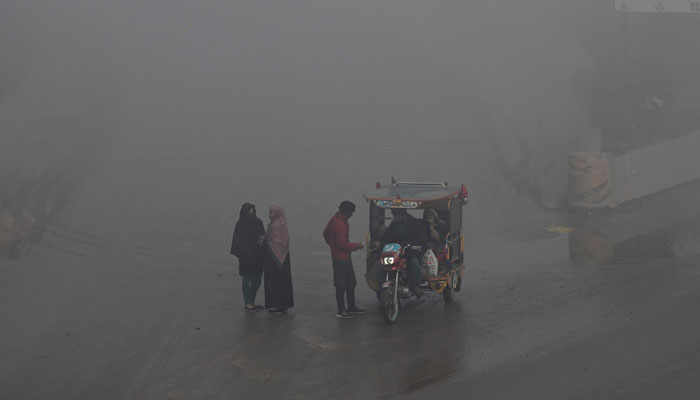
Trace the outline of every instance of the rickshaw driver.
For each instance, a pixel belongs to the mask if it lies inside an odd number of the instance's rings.
[[[391,212],[393,216],[393,220],[380,239],[382,247],[389,243],[398,243],[402,246],[411,245],[420,249],[406,248],[407,269],[409,284],[409,290],[417,296],[421,298],[422,294],[419,289],[421,275],[420,268],[420,260],[429,247],[424,227],[421,221],[409,214],[406,209],[398,208],[392,208]],[[378,281],[381,285],[384,279],[383,273],[383,269],[379,268],[377,272]]]

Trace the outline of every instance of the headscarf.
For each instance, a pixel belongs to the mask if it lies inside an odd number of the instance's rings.
[[[283,264],[288,255],[289,239],[288,235],[287,222],[283,208],[276,205],[271,206],[269,211],[270,215],[270,222],[268,225],[266,236],[267,243],[275,257],[280,264]]]
[[[262,221],[257,217],[255,213],[251,214],[250,210],[255,208],[254,204],[248,203],[244,203],[241,208],[239,215],[239,219],[236,226],[243,230],[247,232],[253,232],[259,235],[264,235],[264,233],[260,233],[260,229],[262,226]]]
[[[239,220],[242,220],[246,218],[246,217],[250,215],[254,215],[255,214],[250,214],[250,209],[256,208],[255,207],[252,203],[244,203],[241,208],[240,211],[239,216]]]
[[[436,210],[431,208],[428,208],[424,210],[423,217],[425,219],[427,219],[428,216],[432,215],[436,223],[439,219],[439,216]]]
[[[436,228],[439,222],[439,216],[436,210],[432,209],[433,208],[429,208],[424,210],[423,216],[427,229],[429,235],[431,239],[438,242],[441,241],[441,236]],[[427,221],[427,216],[433,216],[434,223],[431,226]]]

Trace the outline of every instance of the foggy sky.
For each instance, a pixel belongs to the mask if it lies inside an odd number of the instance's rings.
[[[283,202],[291,195],[293,204],[321,205],[330,212],[343,197],[361,201],[360,194],[393,175],[401,179],[445,180],[469,184],[478,207],[501,209],[520,195],[510,184],[520,179],[530,179],[555,165],[560,186],[566,152],[582,150],[588,144],[580,135],[590,129],[589,116],[571,96],[571,79],[575,72],[594,63],[599,54],[620,49],[618,17],[597,3],[549,0],[525,2],[503,1],[223,1],[102,1],[74,0],[61,2],[33,1],[3,4],[4,14],[12,16],[10,47],[24,61],[24,74],[12,72],[22,82],[0,109],[0,121],[11,137],[38,118],[90,120],[89,128],[80,128],[81,138],[55,162],[91,157],[89,171],[106,164],[135,166],[137,179],[163,180],[157,163],[189,164],[172,183],[186,188],[208,178],[211,187],[238,182],[231,209],[247,199],[262,198],[262,203]],[[644,22],[639,16],[629,18],[629,29]],[[210,173],[218,167],[228,170],[215,180]]]

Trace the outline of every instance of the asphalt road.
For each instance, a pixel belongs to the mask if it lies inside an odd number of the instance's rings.
[[[494,209],[501,188],[493,191],[488,203],[474,189],[465,219],[469,234],[465,288],[450,305],[434,294],[405,302],[398,324],[386,325],[378,311],[374,295],[361,280],[364,265],[360,253],[354,259],[359,280],[357,300],[369,312],[353,320],[336,320],[329,255],[319,233],[338,202],[348,194],[321,184],[283,184],[289,177],[279,167],[296,155],[262,154],[264,168],[251,176],[244,171],[231,172],[235,161],[244,164],[253,156],[127,157],[117,152],[94,167],[47,230],[16,259],[3,259],[0,271],[0,400],[52,399],[383,399],[387,398],[522,399],[698,399],[700,364],[700,272],[698,255],[669,258],[620,259],[609,265],[575,265],[568,261],[567,235],[539,235],[536,241],[509,220],[536,221],[542,227],[560,217],[550,214],[539,217],[504,202]],[[233,224],[242,201],[258,202],[260,212],[277,200],[287,208],[292,236],[291,254],[296,307],[286,316],[244,313],[235,259],[227,253]],[[361,211],[351,221],[353,239],[362,240],[366,216]],[[265,185],[251,185],[260,176],[272,177]],[[322,164],[334,155],[312,154]],[[307,175],[318,169],[309,165]]]

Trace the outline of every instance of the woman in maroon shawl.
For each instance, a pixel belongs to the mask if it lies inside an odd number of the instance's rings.
[[[270,222],[268,226],[265,239],[267,244],[263,266],[264,266],[265,307],[269,312],[277,314],[286,313],[288,309],[294,306],[291,274],[289,252],[289,240],[287,227],[287,223],[284,211],[280,206],[272,205],[269,211]]]

